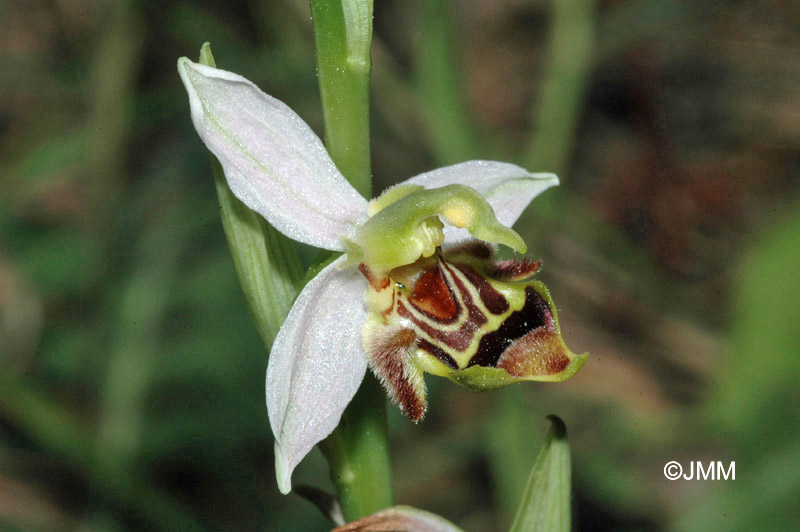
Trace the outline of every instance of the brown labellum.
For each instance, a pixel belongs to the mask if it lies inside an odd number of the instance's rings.
[[[363,264],[360,270],[371,284],[367,300],[372,312],[363,333],[364,345],[373,370],[406,416],[417,422],[425,413],[425,388],[421,369],[442,376],[475,390],[485,390],[507,385],[518,380],[563,380],[574,374],[586,358],[570,352],[564,344],[556,319],[555,308],[546,287],[538,281],[526,280],[539,269],[541,262],[527,259],[495,261],[493,247],[474,242],[469,242],[448,250],[443,257],[441,252],[390,272],[388,277],[376,278]]]

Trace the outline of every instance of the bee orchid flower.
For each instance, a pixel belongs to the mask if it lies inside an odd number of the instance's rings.
[[[544,284],[530,279],[540,263],[526,259],[499,261],[494,255],[498,243],[524,254],[525,242],[511,227],[534,196],[559,182],[554,174],[532,174],[517,166],[501,162],[471,161],[424,173],[395,186],[368,203],[339,172],[320,139],[296,113],[240,75],[180,59],[178,69],[189,96],[192,121],[204,144],[219,159],[232,192],[287,237],[319,248],[344,253],[309,282],[299,294],[272,346],[266,378],[267,408],[275,442],[277,482],[282,493],[290,492],[292,471],[313,446],[332,432],[370,367],[406,416],[417,422],[427,409],[423,371],[446,377],[473,390],[487,390],[523,380],[561,381],[575,374],[586,358],[569,351],[562,340],[552,299]]]

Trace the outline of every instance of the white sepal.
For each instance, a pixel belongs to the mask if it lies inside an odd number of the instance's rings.
[[[192,120],[201,138],[208,148],[220,161],[231,190],[243,203],[263,216],[277,229],[292,239],[325,249],[343,251],[340,236],[350,233],[352,227],[365,219],[367,203],[339,172],[320,140],[307,124],[286,105],[263,92],[251,82],[237,74],[194,63],[182,57],[178,64],[178,69],[189,96]]]
[[[308,283],[298,297],[277,336],[270,355],[266,380],[267,405],[270,423],[276,440],[276,471],[279,489],[283,494],[291,491],[291,474],[295,467],[316,444],[329,435],[338,424],[345,407],[350,403],[364,377],[367,366],[361,347],[361,329],[367,315],[364,305],[365,280],[355,269],[338,270],[345,258],[339,258],[324,269]]]

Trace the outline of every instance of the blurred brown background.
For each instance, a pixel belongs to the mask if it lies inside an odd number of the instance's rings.
[[[416,427],[391,410],[397,501],[439,513],[471,532],[506,530],[546,430],[545,414],[559,414],[568,424],[573,460],[575,531],[794,531],[800,529],[800,392],[800,252],[800,6],[795,2],[598,0],[376,1],[373,82],[373,163],[377,189],[438,166],[473,159],[508,160],[535,171],[558,171],[563,185],[538,198],[516,227],[544,266],[541,276],[553,292],[568,346],[592,356],[578,375],[565,384],[523,384],[489,395],[476,395],[429,376],[431,410]],[[244,530],[326,530],[330,527],[308,502],[276,491],[263,387],[267,357],[249,321],[222,234],[207,156],[189,121],[188,103],[174,67],[179,56],[196,57],[202,42],[211,41],[219,67],[241,73],[289,105],[321,132],[309,9],[302,0],[179,1],[9,0],[0,5],[0,527],[10,531]],[[662,467],[669,461],[736,461],[736,481],[668,481]],[[329,488],[324,460],[316,451],[298,470],[298,480]]]

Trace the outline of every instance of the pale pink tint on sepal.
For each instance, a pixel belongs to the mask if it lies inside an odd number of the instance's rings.
[[[464,532],[452,523],[435,514],[408,506],[397,506],[386,509],[354,522],[344,525],[333,530],[330,532]]]
[[[429,189],[455,184],[465,184],[477,190],[491,205],[499,222],[507,227],[511,227],[534,198],[547,189],[559,183],[558,177],[551,173],[531,173],[521,167],[505,162],[475,160],[449,166],[421,174],[407,180],[403,184],[417,184]],[[472,238],[467,230],[445,225],[445,244],[450,245]]]
[[[340,251],[344,250],[340,237],[351,233],[355,226],[366,219],[366,201],[347,181],[338,170],[318,137],[304,121],[286,105],[263,92],[251,82],[237,74],[198,64],[183,58],[178,62],[178,69],[189,96],[192,120],[201,138],[208,148],[220,161],[231,190],[243,203],[263,216],[277,229],[290,238],[316,247]]]
[[[339,258],[324,269],[308,283],[296,300],[273,345],[269,360],[266,382],[267,405],[270,422],[276,441],[276,471],[279,488],[283,494],[291,491],[291,474],[295,467],[317,443],[329,435],[338,424],[343,411],[353,398],[365,374],[367,363],[361,348],[361,329],[367,315],[362,298],[367,286],[363,276],[354,269],[338,270],[345,258]]]

